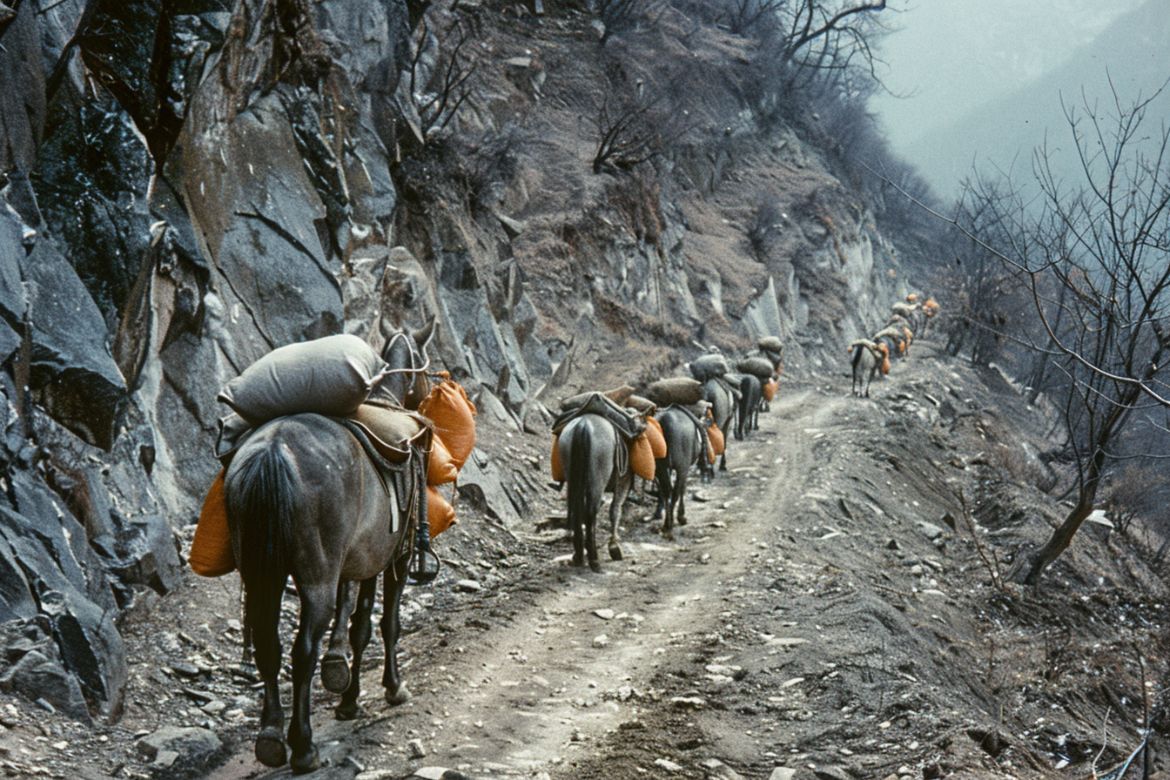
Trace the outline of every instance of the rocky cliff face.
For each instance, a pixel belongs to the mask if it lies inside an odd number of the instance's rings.
[[[485,412],[502,427],[544,431],[544,404],[570,389],[621,379],[648,379],[694,353],[696,340],[735,350],[768,333],[790,340],[790,363],[813,370],[876,320],[899,282],[893,251],[864,204],[836,179],[819,153],[790,132],[765,131],[736,95],[722,95],[708,108],[735,121],[638,173],[592,174],[582,151],[594,140],[580,119],[589,77],[605,68],[588,15],[568,10],[517,25],[500,10],[472,3],[463,12],[478,35],[474,97],[437,139],[418,135],[417,104],[440,68],[426,36],[422,56],[411,58],[411,38],[421,8],[402,0],[66,0],[47,4],[23,0],[0,12],[0,386],[7,408],[0,503],[0,627],[7,640],[0,685],[83,717],[117,717],[125,672],[116,617],[142,587],[165,593],[183,573],[175,530],[192,522],[218,464],[210,454],[218,417],[217,389],[261,354],[282,344],[346,330],[379,342],[378,317],[409,326],[434,313],[442,323],[436,357],[469,385]],[[754,206],[765,196],[777,205],[767,251],[752,258],[744,245]],[[473,462],[466,489],[479,495],[499,489],[491,474]],[[522,505],[496,512],[514,520]]]

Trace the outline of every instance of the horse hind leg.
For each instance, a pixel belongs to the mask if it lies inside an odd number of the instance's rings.
[[[625,502],[629,491],[632,486],[633,478],[631,474],[626,478],[618,480],[610,508],[610,524],[608,545],[608,551],[612,560],[617,561],[622,560],[623,556],[620,544],[619,527]]]
[[[246,625],[249,629],[250,639],[253,646],[256,666],[264,685],[263,701],[259,735],[256,740],[254,749],[257,760],[268,767],[278,767],[287,763],[287,751],[283,733],[284,719],[278,680],[280,671],[282,650],[279,634],[280,596],[284,589],[284,581],[274,585],[275,603],[257,594],[246,594]]]
[[[293,772],[299,774],[315,770],[320,764],[318,752],[313,742],[310,718],[311,706],[311,685],[320,652],[320,647],[334,610],[337,591],[334,585],[309,585],[302,587],[298,584],[301,601],[300,623],[293,648],[293,717],[288,734],[288,743],[292,753],[290,764]]]
[[[601,510],[602,494],[590,499],[588,510],[588,514],[585,520],[586,553],[589,567],[593,572],[601,572],[601,567],[597,551],[596,538],[596,532],[597,517]]]
[[[358,716],[359,708],[357,702],[360,691],[360,681],[362,657],[372,635],[372,614],[378,578],[376,576],[361,582],[348,633],[351,648],[353,656],[351,666],[348,671],[349,682],[335,711],[335,716],[340,720],[350,720]]]
[[[338,587],[336,613],[334,617],[328,648],[321,661],[321,669],[320,673],[322,685],[327,691],[340,694],[346,691],[350,684],[350,657],[351,651],[347,630],[355,605],[350,582],[341,582]]]
[[[679,526],[685,526],[687,523],[685,505],[685,499],[688,474],[684,471],[679,476],[675,485],[675,493],[674,500],[676,504],[677,520]],[[704,457],[701,452],[700,458]]]
[[[385,653],[385,658],[382,682],[385,689],[385,697],[388,704],[398,706],[407,702],[411,695],[406,685],[402,682],[397,660],[397,644],[401,630],[399,610],[406,579],[409,557],[405,557],[383,575],[384,611],[381,624]]]

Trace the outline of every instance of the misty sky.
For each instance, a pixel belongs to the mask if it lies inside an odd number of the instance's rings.
[[[1077,48],[1089,42],[1116,18],[1142,4],[1140,0],[902,0],[903,11],[891,15],[890,24],[893,29],[882,44],[883,59],[888,63],[883,79],[892,91],[909,97],[878,96],[871,105],[883,120],[896,151],[913,161],[915,142],[929,131],[954,122],[977,105],[1000,96],[1060,65]]]

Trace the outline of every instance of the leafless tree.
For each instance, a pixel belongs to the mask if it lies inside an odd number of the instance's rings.
[[[1030,345],[1047,356],[1051,369],[1063,378],[1063,395],[1058,399],[1067,442],[1064,453],[1072,481],[1073,508],[1042,547],[1021,559],[1015,577],[1032,585],[1066,549],[1094,506],[1106,478],[1119,462],[1141,455],[1120,450],[1124,434],[1145,408],[1170,405],[1170,387],[1165,367],[1170,351],[1170,127],[1152,128],[1147,120],[1150,99],[1125,104],[1114,89],[1112,100],[1104,112],[1085,98],[1080,108],[1064,107],[1080,183],[1070,186],[1059,172],[1056,152],[1046,144],[1035,152],[1033,166],[1037,195],[1024,207],[998,190],[975,184],[966,194],[1008,228],[991,238],[967,224],[963,229],[1018,276],[1033,301],[1040,337]]]
[[[723,10],[719,17],[721,21],[725,21],[729,29],[736,34],[742,35],[759,30],[770,22],[777,21],[778,13],[787,6],[789,0],[726,0]]]
[[[469,24],[458,18],[436,34],[432,34],[430,21],[424,15],[412,37],[411,60],[407,87],[411,105],[403,107],[407,122],[420,144],[425,145],[449,125],[472,94],[479,65],[474,53],[474,37]]]
[[[593,122],[597,132],[598,140],[592,163],[592,170],[596,175],[606,171],[626,171],[655,158],[689,129],[686,109],[673,104],[667,93],[654,91],[639,81],[631,91],[617,85],[607,89],[596,103]]]

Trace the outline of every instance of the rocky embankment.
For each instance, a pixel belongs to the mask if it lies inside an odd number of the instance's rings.
[[[900,282],[893,248],[878,231],[867,203],[834,177],[823,155],[782,124],[764,125],[740,95],[715,91],[685,143],[639,174],[592,174],[581,150],[596,142],[582,112],[600,95],[616,56],[632,74],[662,80],[649,63],[677,57],[685,20],[671,9],[653,31],[599,45],[590,14],[568,8],[537,16],[480,3],[432,8],[436,30],[456,17],[478,32],[476,91],[442,138],[418,136],[416,109],[440,68],[433,36],[411,57],[421,6],[404,0],[194,0],[177,4],[112,0],[21,1],[0,6],[0,383],[7,413],[0,453],[0,628],[5,640],[0,687],[81,719],[115,720],[122,711],[127,669],[119,615],[149,592],[170,592],[185,575],[176,531],[190,524],[218,465],[210,453],[220,414],[215,391],[254,359],[281,344],[345,330],[378,342],[378,316],[409,326],[434,313],[441,323],[436,357],[472,390],[481,410],[506,431],[542,429],[550,395],[627,373],[632,364],[651,372],[672,365],[694,338],[734,346],[764,332],[785,336],[793,363],[814,367],[878,317]],[[525,512],[535,487],[511,476],[486,446],[469,464],[460,489],[506,521]],[[777,205],[768,256],[748,259],[744,241],[755,202],[766,195]],[[732,63],[744,44],[710,29],[689,37],[694,55],[711,64]]]

